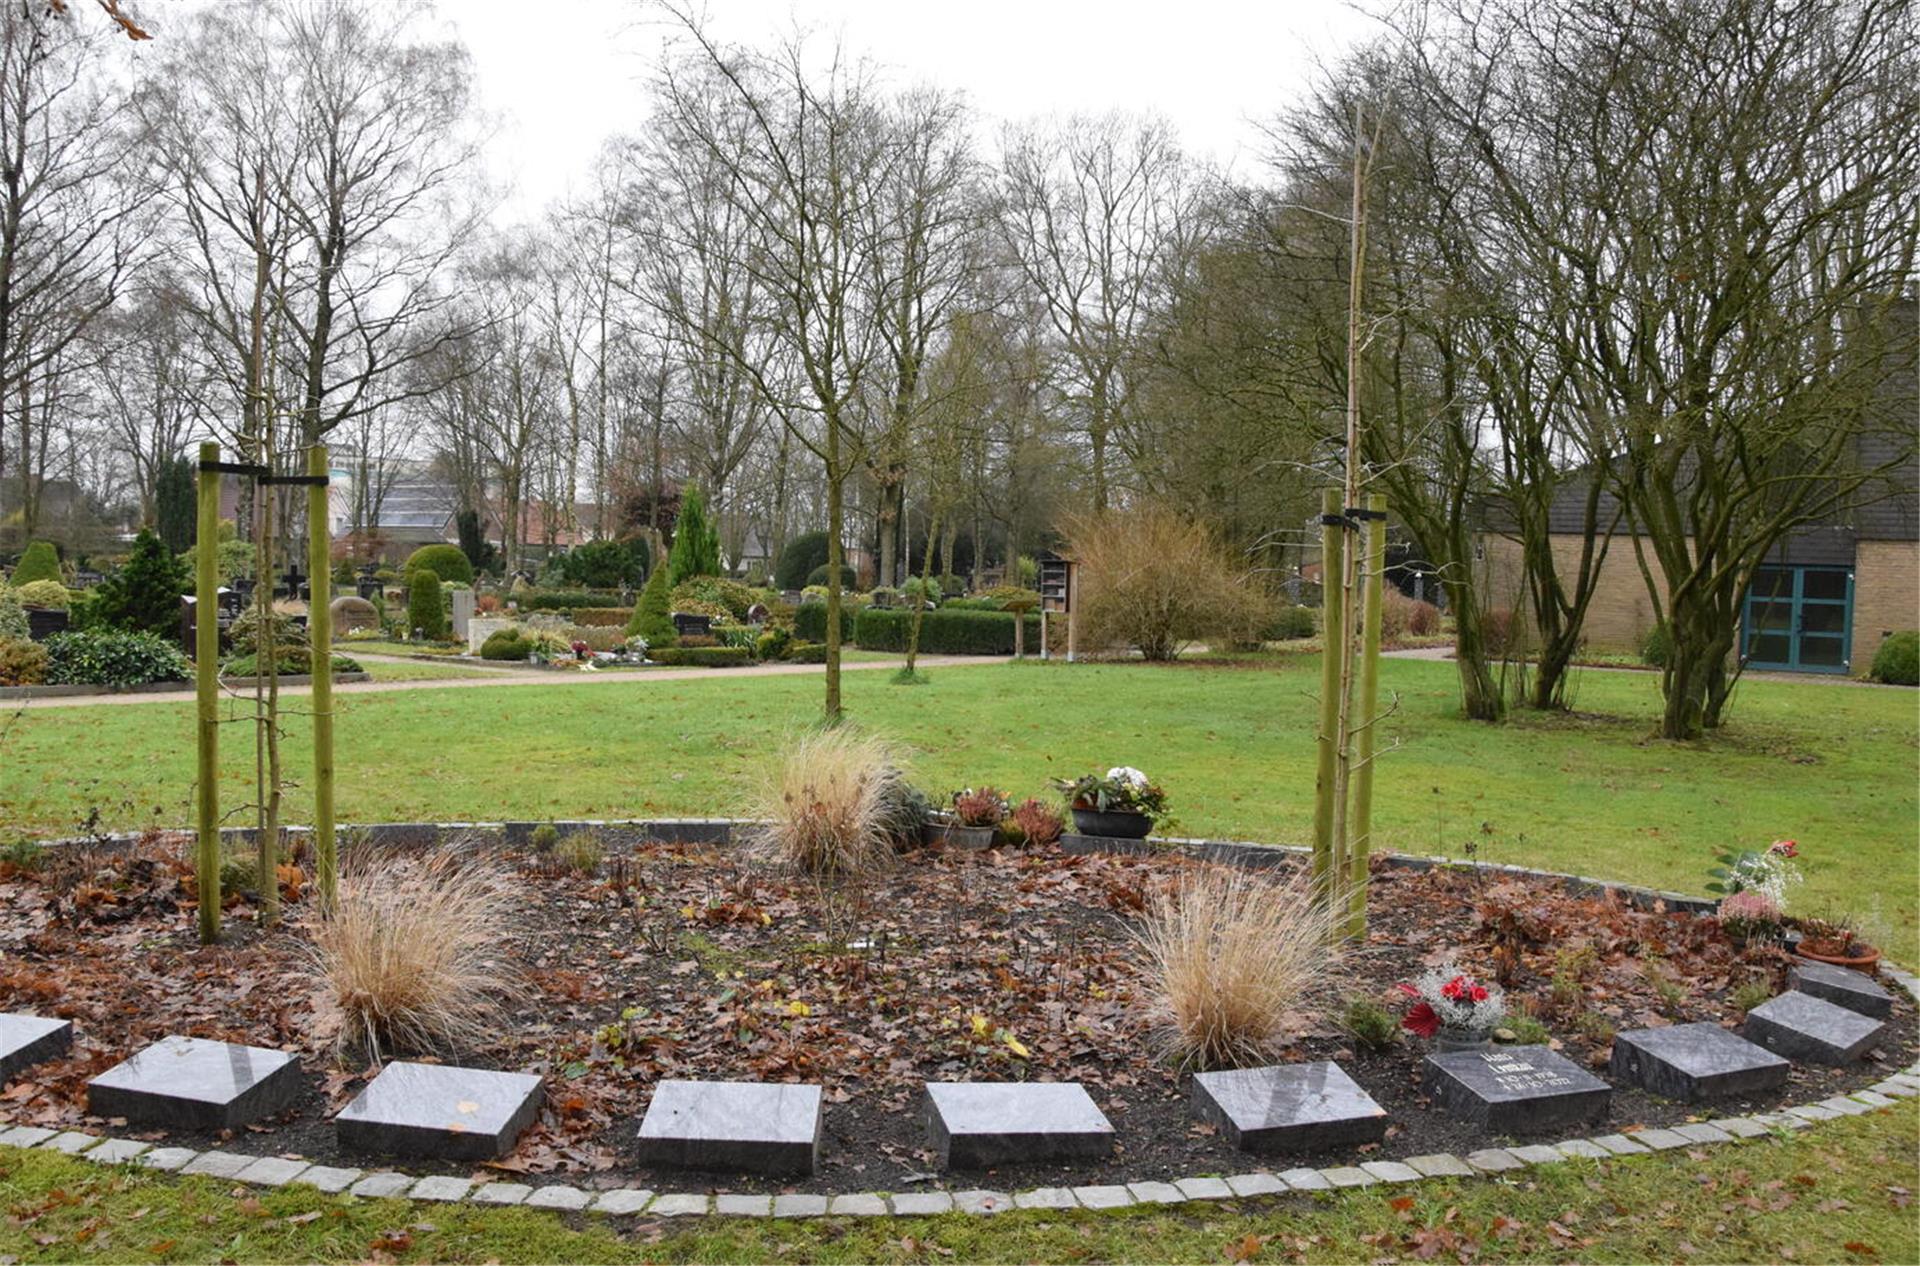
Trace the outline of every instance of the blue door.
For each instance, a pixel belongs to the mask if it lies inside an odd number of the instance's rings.
[[[1791,671],[1844,673],[1850,670],[1851,609],[1853,574],[1847,567],[1769,566],[1757,569],[1745,603],[1742,630],[1742,656],[1749,668]]]

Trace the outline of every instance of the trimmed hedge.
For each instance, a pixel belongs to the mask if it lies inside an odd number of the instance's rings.
[[[827,629],[827,604],[823,601],[802,603],[794,612],[794,635],[800,640],[824,643]],[[856,616],[851,604],[843,603],[841,609],[842,641],[853,642]]]
[[[532,651],[532,643],[514,627],[495,630],[484,642],[479,652],[482,659],[505,661],[524,661]]]
[[[648,652],[648,659],[663,665],[722,668],[746,666],[752,662],[752,654],[747,650],[725,646],[674,646]]]
[[[312,674],[312,653],[309,647],[282,647],[275,655],[279,665],[278,676],[300,676]],[[229,661],[221,670],[223,677],[250,677],[258,675],[257,654],[244,654]],[[329,658],[334,673],[354,673],[364,671],[358,662],[347,656],[336,654]]]
[[[608,627],[623,628],[632,616],[633,607],[592,607],[571,609],[566,613],[571,622],[581,627]]]
[[[619,592],[598,592],[581,589],[560,589],[548,588],[529,590],[512,594],[512,598],[522,612],[549,611],[576,611],[582,609],[614,609],[626,605]]]
[[[1011,655],[1014,650],[1015,616],[1009,612],[944,608],[923,613],[918,650],[924,653],[951,654]],[[913,612],[868,606],[859,612],[854,625],[854,642],[862,649],[904,653],[910,639]],[[1026,616],[1025,646],[1037,650],[1040,644],[1040,621],[1037,613]]]
[[[441,639],[447,635],[447,601],[441,587],[442,581],[433,570],[424,567],[410,571],[408,581],[407,616],[410,633],[416,632],[428,639]]]
[[[459,546],[451,544],[435,544],[419,547],[407,559],[404,570],[408,573],[423,569],[433,573],[439,580],[471,584],[474,576],[473,564]]]
[[[808,664],[825,664],[827,649],[823,643],[800,642],[791,642],[781,656],[786,662]]]

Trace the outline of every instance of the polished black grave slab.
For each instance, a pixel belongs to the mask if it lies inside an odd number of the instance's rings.
[[[1485,1052],[1452,1052],[1430,1055],[1424,1063],[1434,1099],[1454,1114],[1496,1133],[1521,1134],[1582,1124],[1604,1118],[1610,1104],[1611,1088],[1604,1082],[1543,1045],[1497,1047]]]
[[[535,1075],[393,1061],[335,1118],[336,1136],[342,1148],[371,1153],[457,1160],[489,1160],[505,1156],[537,1115],[542,1099],[542,1079]]]
[[[925,1120],[929,1142],[943,1168],[980,1168],[1011,1162],[1042,1161],[1070,1157],[1101,1157],[1112,1153],[1113,1126],[1079,1083],[1037,1083],[951,1082],[926,1085]]]
[[[1714,1024],[1703,1022],[1619,1032],[1612,1047],[1610,1071],[1616,1078],[1670,1099],[1691,1100],[1757,1093],[1785,1084],[1790,1068],[1789,1061]]]
[[[72,1022],[20,1013],[0,1013],[0,1080],[8,1079],[26,1068],[65,1053],[71,1046],[73,1027]]]
[[[1863,972],[1819,962],[1799,962],[1789,970],[1788,982],[1789,988],[1875,1019],[1886,1019],[1892,1014],[1892,995]]]
[[[823,1094],[819,1085],[665,1079],[657,1084],[638,1134],[638,1149],[640,1162],[672,1168],[779,1175],[813,1173],[817,1165],[823,1121]]]
[[[1191,1099],[1192,1115],[1217,1124],[1228,1141],[1252,1152],[1311,1151],[1381,1142],[1386,1128],[1386,1112],[1338,1065],[1328,1060],[1308,1063],[1200,1073],[1193,1077]]]
[[[288,1052],[172,1035],[151,1045],[88,1083],[88,1109],[91,1115],[123,1118],[134,1124],[202,1130],[235,1129],[288,1107],[304,1088],[296,1056]]]
[[[1789,990],[1749,1012],[1743,1030],[1747,1039],[1787,1058],[1836,1066],[1850,1063],[1864,1055],[1879,1038],[1885,1026],[1881,1022],[1803,992]]]

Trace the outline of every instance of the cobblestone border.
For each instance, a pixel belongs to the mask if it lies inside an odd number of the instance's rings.
[[[566,1184],[482,1183],[447,1175],[416,1177],[395,1171],[340,1168],[280,1157],[153,1146],[137,1140],[23,1125],[0,1131],[0,1145],[58,1151],[99,1163],[215,1177],[270,1188],[298,1185],[365,1198],[404,1197],[415,1201],[582,1211],[614,1217],[722,1216],[772,1218],[927,1216],[957,1212],[987,1216],[1013,1209],[1089,1210],[1227,1200],[1500,1174],[1577,1159],[1620,1159],[1677,1149],[1720,1145],[1812,1127],[1821,1122],[1887,1109],[1900,1099],[1920,1097],[1920,1060],[1866,1089],[1768,1113],[1505,1148],[1485,1148],[1459,1156],[1443,1153],[1317,1169],[1307,1167],[1132,1183],[1027,1189],[760,1195],[662,1192],[637,1187],[594,1191]],[[726,843],[735,820],[683,819],[650,822],[556,821],[557,829],[614,828],[674,842]],[[1680,909],[1712,908],[1712,901],[1645,888],[1513,866],[1475,865],[1480,871],[1565,881],[1573,891],[1613,892],[1638,903],[1661,901]],[[1242,842],[1175,839],[1155,843],[1210,860],[1257,866],[1309,850]],[[438,840],[444,833],[496,829],[514,843],[538,823],[384,823],[375,828],[411,842]],[[1143,851],[1142,843],[1069,836],[1073,851]],[[1920,1003],[1920,977],[1887,963],[1883,973]],[[1388,863],[1418,869],[1459,865],[1446,859],[1392,855]],[[106,837],[106,842],[131,842],[131,835]]]

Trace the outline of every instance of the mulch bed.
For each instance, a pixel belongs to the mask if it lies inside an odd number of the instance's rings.
[[[1142,1180],[1466,1150],[1498,1144],[1428,1103],[1417,1041],[1362,1049],[1336,1022],[1342,999],[1359,994],[1389,1002],[1393,986],[1450,957],[1471,971],[1507,973],[1510,1000],[1538,1015],[1569,1059],[1601,1070],[1612,1030],[1700,1020],[1737,1023],[1731,992],[1755,977],[1781,988],[1787,962],[1777,951],[1735,950],[1712,920],[1572,896],[1550,881],[1496,881],[1460,872],[1375,869],[1369,934],[1319,1018],[1300,1019],[1281,1060],[1336,1059],[1390,1114],[1383,1147],[1265,1159],[1238,1152],[1188,1115],[1188,1080],[1159,1058],[1131,929],[1153,892],[1199,863],[1176,857],[917,851],[862,887],[821,885],[753,861],[745,850],[658,844],[614,851],[594,876],[563,873],[542,857],[503,853],[522,873],[524,907],[500,965],[520,986],[499,1016],[497,1040],[446,1061],[540,1073],[548,1079],[547,1109],[511,1156],[478,1172],[545,1176],[586,1185],[751,1191],[913,1190],[917,1184],[1004,1187]],[[16,1123],[81,1128],[370,1168],[387,1163],[337,1149],[330,1120],[372,1073],[336,1059],[331,997],[307,965],[304,900],[291,903],[283,929],[259,930],[244,900],[227,911],[227,944],[198,947],[184,842],[156,835],[128,852],[70,851],[36,874],[0,866],[0,1009],[74,1018],[78,1032],[71,1055],[28,1071],[6,1088],[0,1112]],[[827,1087],[826,1136],[820,1173],[797,1183],[650,1170],[635,1163],[631,1139],[659,1077],[816,1081]],[[169,1032],[298,1050],[313,1087],[296,1108],[229,1138],[135,1131],[85,1115],[85,1081]],[[935,1175],[919,1112],[923,1082],[960,1079],[1081,1081],[1114,1123],[1118,1140],[1112,1161]],[[1916,1008],[1899,990],[1885,1045],[1850,1071],[1796,1064],[1783,1093],[1713,1103],[1710,1115],[1736,1115],[1864,1087],[1914,1059]],[[1704,1110],[1616,1087],[1604,1132],[1697,1119]]]

